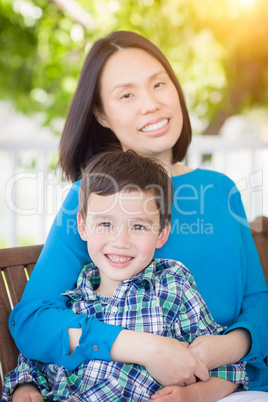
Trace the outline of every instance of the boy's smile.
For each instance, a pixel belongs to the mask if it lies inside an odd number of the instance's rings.
[[[132,257],[123,256],[113,255],[106,255],[106,256],[109,260],[112,265],[117,266],[122,266],[120,267],[127,265],[129,261],[130,261],[134,258]]]
[[[95,265],[99,268],[101,277],[101,283],[96,292],[102,295],[112,296],[119,283],[132,277],[140,272],[149,265],[153,257],[156,248],[160,248],[167,239],[168,229],[164,228],[160,234],[160,215],[154,198],[152,192],[130,191],[124,191],[106,196],[101,196],[93,192],[89,198],[86,222],[84,222],[80,214],[78,214],[78,222],[80,234],[83,240],[87,241],[89,254]]]

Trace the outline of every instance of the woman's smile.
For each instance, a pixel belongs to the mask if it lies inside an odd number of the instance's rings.
[[[146,124],[146,125],[139,130],[143,132],[143,133],[154,134],[164,133],[168,129],[168,125],[170,120],[171,119],[165,118],[159,121]]]

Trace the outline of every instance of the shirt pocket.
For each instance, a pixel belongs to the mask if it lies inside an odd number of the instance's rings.
[[[120,385],[117,379],[111,376],[110,376],[105,379],[92,387],[81,395],[82,399],[78,400],[96,402],[100,401],[105,402],[113,402],[126,401],[123,395],[123,390]]]
[[[117,325],[135,331],[153,333],[153,334],[162,335],[166,332],[166,325],[163,319],[163,309],[159,305],[154,307],[144,307],[138,310],[126,310],[113,315],[113,314],[106,315],[105,319],[104,321],[110,324]]]

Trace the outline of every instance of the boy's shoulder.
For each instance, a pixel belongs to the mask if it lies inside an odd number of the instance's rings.
[[[156,258],[152,261],[154,268],[154,279],[151,283],[154,289],[154,292],[162,307],[167,307],[177,314],[179,306],[184,302],[195,297],[198,293],[194,279],[190,271],[180,262],[175,260]]]
[[[166,281],[175,281],[178,283],[182,284],[186,282],[191,284],[195,286],[195,282],[193,277],[191,273],[188,268],[183,265],[180,261],[170,259],[154,258],[153,262],[155,266],[155,275],[161,282]]]

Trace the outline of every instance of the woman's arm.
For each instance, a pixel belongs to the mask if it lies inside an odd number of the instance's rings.
[[[181,342],[175,339],[160,336],[148,333],[129,331],[125,330],[120,333],[113,345],[111,352],[111,356],[113,360],[124,362],[129,362],[143,365],[152,376],[155,379],[163,386],[174,384],[183,386],[196,382],[196,377],[203,381],[207,381],[209,377],[206,366],[190,351],[186,342]]]
[[[268,304],[268,289],[256,247],[249,227],[239,191],[230,198],[230,210],[233,217],[240,224],[241,240],[242,247],[240,251],[243,255],[244,269],[244,295],[240,313],[237,318],[235,323],[227,329],[227,333],[235,332],[236,329],[242,328],[251,335],[249,350],[246,353],[245,360],[249,360],[253,358],[258,360],[257,366],[262,360],[262,365],[268,354],[268,347],[267,343],[268,335],[268,316],[267,312]]]
[[[238,329],[232,331],[225,335],[217,336],[211,335],[199,336],[193,341],[189,347],[192,352],[196,354],[209,370],[225,365],[235,363],[243,358],[249,352],[251,345],[251,340],[250,333],[246,330],[242,328]]]
[[[203,381],[208,380],[208,371],[206,367],[196,355],[189,350],[187,342],[180,342],[174,339],[163,337],[148,333],[123,330],[118,336],[113,344],[111,351],[111,357],[113,361],[128,362],[143,365],[152,376],[155,379],[164,386],[172,384],[181,385],[187,385],[196,382],[196,376]],[[81,331],[72,329],[69,330],[70,342],[72,346],[71,352],[78,344]]]
[[[86,315],[76,315],[66,308],[66,297],[60,294],[65,291],[74,288],[81,268],[90,261],[87,250],[86,244],[78,235],[76,218],[78,207],[78,195],[80,182],[76,182],[72,187],[55,219],[40,257],[28,282],[21,301],[12,311],[9,321],[10,330],[20,351],[27,357],[45,362],[52,362],[72,369],[86,359],[100,358],[107,361],[111,360],[110,355],[110,350],[114,341],[122,328],[106,324]],[[68,328],[81,328],[82,334],[80,344],[73,353],[69,355],[69,345]]]
[[[243,257],[244,291],[244,295],[240,313],[237,317],[233,325],[228,328],[225,335],[218,337],[199,337],[190,345],[190,349],[211,369],[223,365],[233,363],[242,359],[248,361],[252,368],[258,370],[261,368],[267,369],[267,363],[268,347],[267,343],[268,335],[268,316],[267,312],[268,304],[268,289],[257,251],[247,220],[239,192],[234,190],[229,200],[229,209],[235,220],[240,226],[241,239],[237,246],[241,247],[240,252]]]

